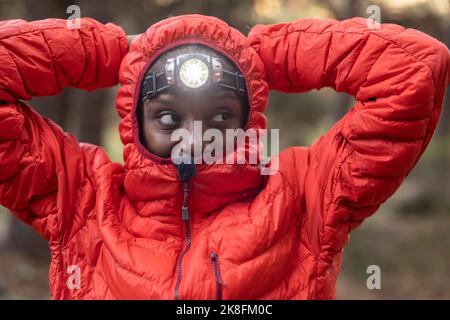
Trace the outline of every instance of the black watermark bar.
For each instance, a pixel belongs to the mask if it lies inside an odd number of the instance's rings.
[[[429,318],[435,313],[439,315],[446,314],[450,306],[450,300],[435,301],[431,300],[363,300],[349,301],[345,300],[321,301],[297,301],[275,300],[266,301],[248,300],[208,301],[203,300],[187,301],[169,301],[165,300],[139,301],[33,301],[5,300],[0,302],[0,306],[6,316],[10,310],[15,317],[22,315],[27,316],[30,312],[42,315],[64,319],[69,316],[73,319],[85,319],[97,314],[103,318],[110,316],[117,318],[129,319],[134,316],[139,316],[143,319],[305,319],[313,316],[322,318],[342,316],[349,317],[354,316],[358,318],[385,319],[387,315],[391,315],[393,310],[400,312],[404,317],[408,315],[419,317],[423,315]]]

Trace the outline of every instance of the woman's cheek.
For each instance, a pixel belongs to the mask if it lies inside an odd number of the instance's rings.
[[[176,140],[175,142],[171,141],[171,134],[167,132],[160,132],[155,128],[150,128],[146,133],[146,138],[149,151],[161,157],[170,157],[172,148],[177,144]]]

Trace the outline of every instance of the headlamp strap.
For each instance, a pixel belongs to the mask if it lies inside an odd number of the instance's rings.
[[[230,89],[234,90],[239,95],[244,95],[246,92],[245,79],[243,75],[239,72],[237,71],[233,72],[223,69],[222,75],[222,79],[218,82],[217,81],[217,85]]]
[[[142,88],[142,100],[140,101],[144,102],[145,100],[153,98],[157,94],[162,91],[170,87],[168,83],[164,72],[157,73],[151,72],[145,76],[145,77]]]

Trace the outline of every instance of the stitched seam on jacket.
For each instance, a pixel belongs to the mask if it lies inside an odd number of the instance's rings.
[[[67,30],[67,28],[62,26],[57,26],[41,28],[42,27],[37,26],[37,27],[33,29],[28,31],[20,32],[10,35],[2,37],[0,37],[0,40],[7,39],[18,36],[25,35],[32,33],[43,32],[43,31],[54,30]],[[85,25],[87,26],[82,26],[89,29],[95,29],[95,26],[89,25]],[[24,24],[29,24],[29,22],[24,21]],[[0,28],[2,28],[1,25]]]
[[[48,42],[44,32],[40,32],[41,35],[45,43],[49,54],[54,76],[55,82],[57,84],[59,84],[60,80],[59,82],[58,76],[57,69],[55,65],[54,58],[51,48],[51,47]],[[58,90],[59,91],[58,85],[56,85],[56,86]]]
[[[10,50],[2,43],[1,42],[2,39],[0,39],[0,45],[4,47],[5,49],[5,50],[10,57],[14,64],[16,68],[17,72],[20,77],[21,78],[24,90],[25,91],[31,96],[30,91],[26,84],[25,79],[22,74],[18,64],[16,60],[15,62],[14,56]],[[13,91],[12,95],[16,100],[20,100],[16,97],[15,98],[15,94]]]

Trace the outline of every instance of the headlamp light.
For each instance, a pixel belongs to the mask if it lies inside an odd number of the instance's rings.
[[[176,57],[167,59],[164,72],[157,73],[151,72],[147,74],[144,80],[141,93],[142,101],[150,99],[159,93],[173,86],[181,87],[187,90],[201,90],[213,84],[234,90],[239,95],[244,95],[246,91],[244,76],[238,71],[233,71],[225,70],[221,60],[206,54],[189,53],[176,56]]]
[[[205,62],[197,58],[190,58],[182,63],[179,69],[179,78],[184,85],[190,88],[198,88],[206,84],[210,76],[210,72],[208,67]]]

